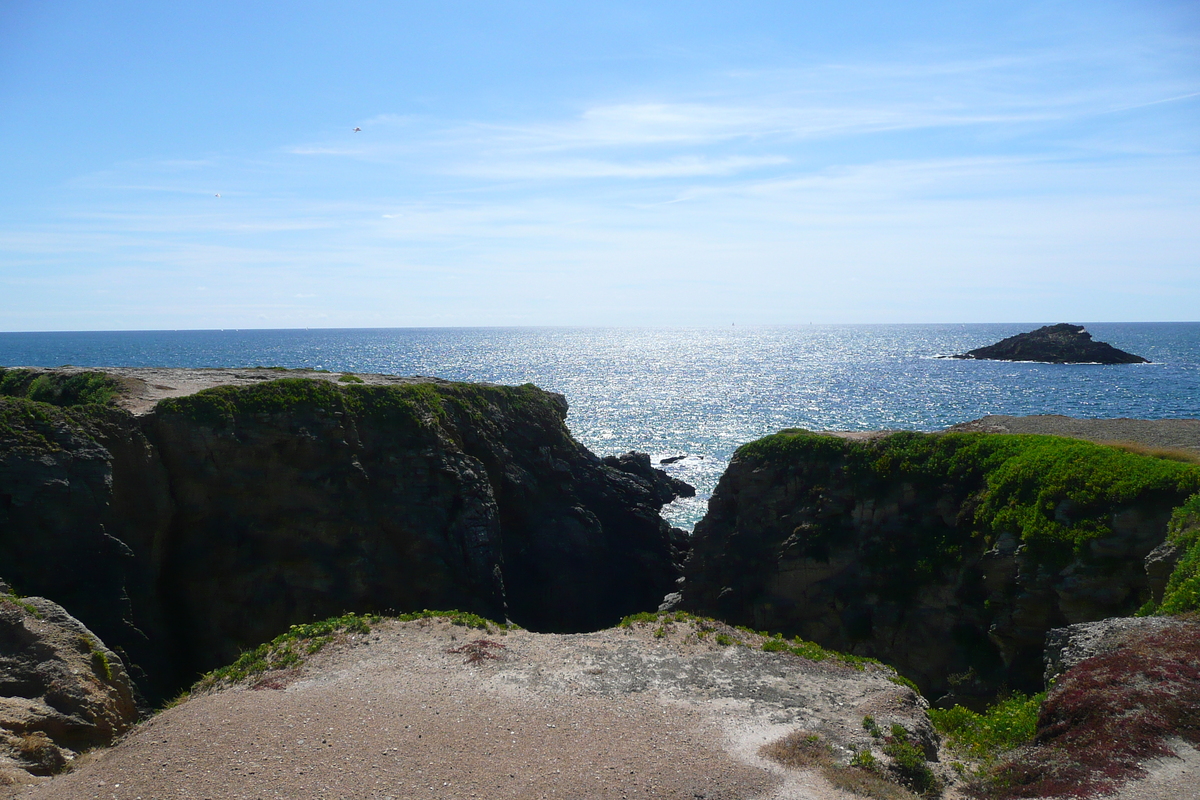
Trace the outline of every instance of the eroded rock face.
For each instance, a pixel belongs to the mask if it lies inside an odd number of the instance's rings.
[[[62,770],[80,750],[110,744],[114,738],[129,728],[138,716],[130,682],[122,661],[87,628],[58,605],[43,598],[18,598],[0,594],[0,780],[9,772],[10,780],[21,781],[15,770],[43,776]]]
[[[951,358],[1059,363],[1088,363],[1113,364],[1149,363],[1147,359],[1115,348],[1106,343],[1094,341],[1091,335],[1083,326],[1061,323],[1043,327],[1031,332],[1019,334],[1002,340],[996,344],[972,350]]]
[[[823,436],[804,457],[779,460],[738,453],[715,490],[707,515],[695,528],[681,607],[758,629],[797,635],[830,648],[879,658],[918,683],[927,696],[971,704],[994,693],[999,686],[1038,692],[1042,683],[1042,651],[1045,634],[1050,628],[1133,613],[1149,594],[1143,559],[1164,537],[1172,503],[1131,504],[1113,508],[1107,518],[1113,533],[1060,560],[1037,552],[1011,532],[990,540],[976,529],[974,513],[985,487],[980,479],[922,480],[898,470],[889,477],[862,477],[848,456],[851,444]],[[1055,511],[1066,522],[1083,511],[1064,504]]]
[[[162,699],[213,667],[299,623],[349,612],[458,608],[544,631],[591,630],[612,624],[626,614],[655,608],[679,577],[688,539],[665,523],[657,512],[675,495],[667,477],[607,466],[573,439],[564,425],[566,400],[533,387],[479,386],[424,379],[386,385],[339,385],[327,380],[288,379],[164,400],[146,417],[94,406],[68,410],[0,397],[0,561],[16,589],[58,599],[142,670],[134,674],[151,701]]]

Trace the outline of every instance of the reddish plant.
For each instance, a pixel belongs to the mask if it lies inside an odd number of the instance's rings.
[[[464,664],[476,663],[486,659],[499,659],[501,655],[495,651],[505,649],[505,644],[486,639],[478,639],[454,648],[450,648],[445,652],[453,654],[468,654]]]
[[[1112,791],[1129,779],[1146,773],[1141,763],[1148,759],[1172,755],[1166,741],[1175,736],[1200,746],[1200,625],[1184,623],[1154,632],[1131,635],[1121,647],[1083,661],[1063,675],[1049,693],[1040,713],[1034,744],[1003,765],[986,782],[974,788],[979,797],[1020,798],[1055,796],[1088,797]]]

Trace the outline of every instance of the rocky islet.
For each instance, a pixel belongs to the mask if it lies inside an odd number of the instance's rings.
[[[991,345],[974,349],[950,358],[973,360],[992,360],[1073,364],[1093,363],[1098,364],[1124,364],[1149,363],[1146,358],[1123,351],[1103,342],[1096,342],[1083,326],[1066,323],[1060,323],[1042,327],[1030,332],[1018,334]]]

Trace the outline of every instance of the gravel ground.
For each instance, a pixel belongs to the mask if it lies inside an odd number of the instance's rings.
[[[298,671],[274,674],[255,688],[244,686],[200,695],[147,721],[112,749],[86,757],[73,771],[23,791],[21,800],[267,798],[589,798],[776,799],[847,800],[815,773],[789,770],[758,756],[759,748],[797,729],[818,731],[838,747],[870,744],[860,720],[869,712],[883,724],[924,725],[923,705],[907,690],[886,680],[890,673],[874,666],[861,671],[830,661],[816,662],[698,639],[691,625],[676,625],[659,639],[650,628],[571,635],[535,634],[521,631],[489,635],[500,658],[464,663],[468,655],[447,652],[484,634],[439,622],[384,623],[368,636],[355,636],[325,650]]]

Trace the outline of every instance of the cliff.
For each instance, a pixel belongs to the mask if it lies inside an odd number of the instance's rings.
[[[1115,348],[1106,343],[1094,341],[1091,335],[1083,326],[1061,323],[1006,338],[995,344],[975,349],[951,358],[1059,363],[1083,363],[1116,364],[1149,363],[1147,359]]]
[[[278,378],[278,371],[156,371],[152,377],[115,370],[93,381],[148,414],[92,403],[63,408],[16,397],[0,398],[0,574],[20,592],[54,598],[122,653],[149,698],[167,697],[201,672],[224,663],[294,624],[343,613],[454,606],[543,631],[595,630],[633,612],[654,608],[675,585],[688,540],[657,515],[675,491],[663,472],[636,474],[606,465],[573,439],[565,427],[566,400],[532,386],[510,387],[364,376],[342,383],[325,376]],[[41,373],[27,386],[78,382],[77,372]],[[185,393],[175,386],[195,382],[242,382]],[[0,384],[18,395],[21,384],[9,371]],[[169,396],[148,403],[155,391]]]
[[[739,624],[797,634],[831,648],[875,657],[896,666],[931,696],[967,703],[990,696],[1001,686],[1030,691],[1040,690],[1044,636],[1050,628],[1134,613],[1150,596],[1144,560],[1164,539],[1172,510],[1200,488],[1200,468],[1085,442],[1046,436],[977,434],[896,434],[872,440],[853,440],[789,430],[740,448],[722,478],[694,535],[682,607]]]

